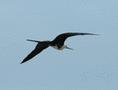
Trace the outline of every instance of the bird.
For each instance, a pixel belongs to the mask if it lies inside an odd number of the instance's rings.
[[[50,41],[49,40],[45,41],[41,41],[35,40],[27,39],[27,41],[36,42],[37,44],[33,51],[27,56],[25,57],[21,63],[21,64],[26,62],[27,61],[28,61],[34,57],[38,54],[42,52],[42,51],[50,46],[58,50],[68,49],[73,50],[73,49],[64,44],[65,40],[69,37],[80,35],[97,35],[99,34],[89,33],[73,32],[66,32],[68,33],[63,33],[57,36],[54,40]]]

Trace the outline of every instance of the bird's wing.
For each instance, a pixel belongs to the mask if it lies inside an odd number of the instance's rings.
[[[21,64],[31,59],[38,54],[49,46],[50,45],[46,42],[42,42],[38,43],[35,49],[25,58],[24,59],[21,63]]]
[[[98,34],[88,33],[74,33],[70,32],[68,33],[63,33],[57,36],[53,41],[55,43],[63,45],[65,40],[69,37],[79,35],[96,35]]]

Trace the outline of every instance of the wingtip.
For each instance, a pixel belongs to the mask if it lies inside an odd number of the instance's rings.
[[[100,34],[95,34],[96,36],[100,36]]]
[[[90,35],[94,35],[99,36],[100,34],[88,33],[86,34]]]
[[[22,64],[26,61],[23,61],[19,64]]]
[[[91,34],[94,35],[99,36],[101,34]]]
[[[22,64],[23,64],[23,62],[19,63]]]
[[[78,33],[78,35],[94,35],[99,36],[99,34],[93,33]]]

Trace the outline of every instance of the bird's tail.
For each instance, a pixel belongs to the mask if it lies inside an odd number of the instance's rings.
[[[35,42],[39,43],[37,42],[41,42],[36,40],[27,39],[27,41]]]

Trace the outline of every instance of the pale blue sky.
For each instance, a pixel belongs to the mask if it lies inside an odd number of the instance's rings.
[[[44,90],[66,90],[64,89],[71,90],[118,90],[118,46],[118,0],[0,0],[0,60],[0,90]],[[47,40],[51,40],[59,34],[65,32],[90,32],[94,33],[101,34],[100,36],[80,36],[69,38],[66,42],[70,47],[74,48],[74,51],[68,50],[60,51],[54,50],[56,49],[49,48],[41,53],[30,61],[25,63],[21,65],[20,63],[26,55],[30,53],[34,48],[36,44],[31,42],[27,42],[26,39]]]

